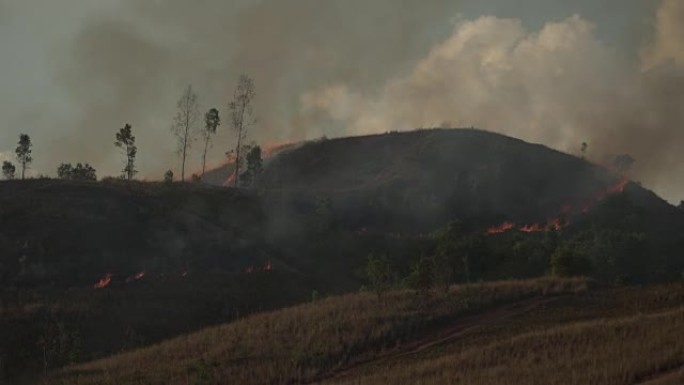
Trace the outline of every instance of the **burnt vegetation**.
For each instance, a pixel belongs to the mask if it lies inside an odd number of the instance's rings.
[[[627,330],[637,344],[643,332],[629,299],[646,303],[671,289],[672,297],[650,310],[666,312],[644,322],[675,330],[682,315],[671,311],[678,304],[684,270],[684,212],[621,175],[635,159],[620,157],[620,173],[599,167],[583,159],[504,136],[473,129],[419,131],[306,142],[285,148],[267,157],[260,146],[237,146],[234,163],[204,174],[201,183],[174,183],[171,170],[160,183],[134,181],[137,148],[129,124],[115,135],[126,161],[122,177],[95,182],[95,170],[87,164],[59,166],[60,179],[9,180],[0,184],[0,379],[19,381],[41,372],[56,383],[131,383],[143,371],[160,383],[223,383],[228,377],[241,383],[296,383],[323,380],[333,383],[398,383],[388,367],[338,378],[338,371],[382,356],[388,350],[422,340],[460,319],[546,295],[561,298],[551,316],[535,321],[546,333],[523,326],[527,315],[518,313],[520,338],[505,344],[496,341],[497,327],[466,340],[470,350],[423,360],[414,370],[429,372],[451,358],[469,368],[480,383],[492,383],[485,370],[508,356],[494,354],[502,349],[511,353],[553,340],[602,333],[607,329]],[[641,378],[660,365],[673,365],[679,350],[671,348],[642,365],[631,366],[638,355],[622,357],[629,373],[607,366],[605,378]],[[228,324],[129,354],[56,372],[62,366],[125,352],[223,322]],[[231,107],[231,123],[241,141],[253,121],[249,101]],[[243,361],[267,352],[276,359],[267,367],[247,373]],[[181,149],[191,144],[192,118],[176,119]],[[189,345],[184,362],[155,366],[156,359]],[[214,108],[206,116],[205,150],[220,120]],[[588,306],[559,326],[557,322],[574,302]],[[316,303],[268,315],[248,315],[308,301]],[[647,290],[648,299],[624,285],[671,284]],[[296,340],[294,353],[270,339],[281,335]],[[30,164],[30,142],[23,140],[21,166]],[[361,290],[371,292],[333,299],[320,298]],[[482,284],[491,281],[545,278],[539,281]],[[191,98],[178,105],[197,115]],[[226,346],[209,346],[218,335],[227,338]],[[2,166],[7,179],[14,179],[14,169]],[[661,335],[649,345],[654,351],[665,338]],[[248,83],[235,100],[254,91]],[[336,321],[341,314],[357,314],[353,318]],[[479,339],[486,342],[486,350],[476,350]],[[611,321],[592,323],[597,317],[612,317]],[[475,365],[480,353],[490,361]],[[549,377],[556,370],[549,362]]]

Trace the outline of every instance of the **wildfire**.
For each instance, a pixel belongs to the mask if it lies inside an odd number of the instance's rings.
[[[228,187],[233,185],[236,177],[237,177],[237,170],[238,169],[234,170],[224,183],[223,185],[224,187]]]
[[[511,230],[515,230],[526,233],[547,232],[552,230],[557,231],[561,230],[569,224],[559,216],[551,219],[547,224],[543,225],[538,223],[532,224],[518,225],[512,222],[506,222],[499,226],[490,227],[487,231],[488,235],[497,234],[501,234]]]
[[[133,276],[126,279],[126,283],[134,282],[135,281],[139,281],[145,276],[145,272],[143,271],[144,272],[140,272]]]
[[[297,143],[291,142],[282,142],[278,143],[274,143],[265,145],[262,148],[262,156],[263,160],[267,160],[274,155],[279,152],[295,145]],[[223,186],[226,187],[231,186],[234,182],[237,175],[237,170],[234,170],[224,183]],[[233,164],[235,163],[235,156],[232,152],[227,155],[227,160],[224,165]]]
[[[521,232],[528,233],[555,231],[560,231],[570,224],[565,218],[573,211],[572,205],[564,204],[561,208],[559,215],[549,220],[546,225],[538,224],[528,224],[519,226],[512,222],[505,222],[498,226],[491,227],[487,230],[487,234],[499,234],[507,232],[511,230],[517,230]],[[597,194],[588,203],[583,206],[582,212],[587,213],[600,202],[609,196],[618,193],[623,192],[629,183],[628,179],[625,178],[618,183]]]
[[[541,232],[545,230],[540,224],[535,224],[531,225],[526,225],[518,229],[522,232],[528,233]]]
[[[499,226],[490,227],[487,231],[488,234],[497,234],[504,233],[510,230],[515,228],[516,226],[514,223],[510,222],[506,222]]]
[[[101,289],[106,287],[110,284],[112,279],[112,275],[109,273],[107,273],[104,278],[100,279],[94,286],[95,289]]]
[[[582,210],[583,213],[587,213],[597,205],[600,202],[609,196],[614,194],[623,192],[629,183],[629,179],[625,178],[617,184],[612,186],[605,190],[597,194],[592,200],[585,204]]]
[[[274,143],[267,145],[264,146],[262,150],[262,155],[264,159],[268,159],[276,153],[280,151],[291,147],[295,145],[295,143],[293,142],[282,142],[278,143]]]
[[[271,262],[269,260],[267,263],[261,266],[257,267],[255,267],[251,265],[247,267],[244,271],[244,272],[248,274],[256,272],[268,272],[273,270],[273,266]]]

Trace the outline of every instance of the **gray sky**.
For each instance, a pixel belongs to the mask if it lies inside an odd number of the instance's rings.
[[[647,103],[656,103],[672,76],[680,77],[676,46],[664,37],[654,44],[659,29],[664,36],[678,33],[672,21],[656,19],[657,10],[669,6],[678,11],[677,0],[459,0],[394,1],[386,0],[0,0],[0,157],[9,157],[21,131],[34,137],[34,173],[53,175],[59,162],[90,162],[101,176],[118,174],[122,158],[113,145],[114,131],[130,122],[138,139],[140,176],[158,179],[167,168],[179,169],[169,128],[178,96],[189,82],[197,89],[202,109],[217,107],[225,115],[227,103],[239,73],[248,73],[256,79],[259,123],[251,138],[263,143],[398,129],[434,122],[477,125],[571,152],[576,141],[588,140],[596,158],[610,153],[631,152],[642,165],[635,177],[670,200],[684,199],[683,164],[682,155],[654,156],[635,146],[645,129],[669,142],[679,138],[659,127],[683,122],[668,108],[661,113],[669,119],[650,119],[638,128],[621,129],[596,125],[598,115],[622,126],[627,119],[623,110],[594,99],[592,106],[572,102],[585,97],[570,85],[585,82],[596,95],[620,88],[619,101],[625,105],[646,103],[629,97],[630,92],[652,95]],[[517,104],[517,98],[507,99],[501,95],[524,93],[526,101],[554,98],[545,75],[551,66],[564,66],[547,58],[548,38],[576,45],[564,48],[583,56],[569,71],[565,96],[554,103]],[[486,51],[500,62],[495,73],[480,62],[468,73],[441,66],[440,52],[460,52],[474,58]],[[421,105],[400,95],[413,95],[418,91],[441,98],[401,116],[387,113],[399,104]],[[223,161],[223,153],[232,143],[232,136],[223,126],[209,157],[216,163]],[[642,79],[647,54],[650,66],[659,67],[669,60],[676,70],[656,70]],[[419,76],[421,67],[442,78],[428,87]],[[507,120],[491,120],[492,103],[502,110],[514,109],[519,113],[501,113]],[[435,89],[435,84],[453,84],[454,88],[468,90],[468,95]],[[448,63],[463,69],[473,64],[450,56]],[[495,39],[496,31],[507,30],[518,38],[507,43],[503,34]],[[530,85],[512,84],[513,73],[525,77]],[[199,151],[192,154],[190,169],[199,168]],[[457,102],[470,108],[455,113],[449,104]],[[541,67],[533,72],[517,68],[531,63]],[[464,87],[460,84],[482,75],[481,82]],[[529,61],[519,53],[527,50],[536,54]],[[477,51],[462,45],[478,40]],[[474,95],[488,96],[476,104]],[[607,140],[615,136],[625,137],[623,141]],[[497,16],[488,22],[482,16]],[[543,128],[521,127],[536,124]]]

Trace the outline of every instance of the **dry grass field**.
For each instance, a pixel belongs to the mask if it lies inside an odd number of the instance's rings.
[[[368,292],[324,299],[313,303],[249,317],[132,352],[68,368],[52,374],[45,383],[62,385],[71,384],[288,384],[311,383],[342,384],[649,384],[668,384],[677,375],[676,371],[684,362],[684,285],[671,285],[637,288],[595,288],[585,279],[544,279],[525,281],[509,281],[458,286],[446,292],[440,291],[427,295],[406,291],[390,292],[380,298]]]

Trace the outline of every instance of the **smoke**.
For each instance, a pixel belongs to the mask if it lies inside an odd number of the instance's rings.
[[[645,47],[643,54],[643,60],[644,68],[651,68],[662,64],[671,60],[680,66],[684,65],[684,23],[684,3],[676,0],[664,0],[658,10],[656,17],[655,34],[655,38],[651,45]]]
[[[1,152],[0,153],[0,163],[4,162],[5,161],[15,162],[15,158],[11,152],[7,151],[3,151]]]
[[[308,125],[297,122],[299,95],[308,89],[335,80],[344,79],[352,86],[380,84],[385,77],[402,69],[401,63],[408,63],[426,53],[436,33],[430,28],[424,28],[433,20],[444,26],[456,6],[450,0],[432,0],[434,7],[425,7],[417,3],[398,6],[392,0],[328,2],[314,0],[274,1],[231,1],[209,0],[194,2],[175,0],[145,1],[121,0],[120,10],[92,17],[86,26],[80,30],[61,60],[60,84],[64,87],[77,111],[63,121],[69,132],[53,145],[61,150],[54,157],[71,152],[92,163],[106,165],[106,172],[117,173],[116,168],[121,161],[107,138],[126,123],[131,123],[138,140],[139,164],[143,175],[160,177],[167,168],[180,168],[174,154],[175,146],[169,130],[177,98],[190,82],[198,92],[202,109],[218,108],[224,118],[208,160],[219,164],[227,149],[233,145],[234,133],[228,131],[227,107],[239,74],[246,73],[255,79],[257,89],[256,108],[259,124],[249,138],[263,143],[305,139],[313,133]],[[189,161],[191,170],[199,166],[199,154],[195,153]]]
[[[680,197],[684,187],[684,160],[681,156],[684,142],[684,61],[683,36],[684,4],[675,0],[665,0],[659,8],[654,39],[643,51],[642,62],[632,62],[599,40],[591,23],[579,16],[573,16],[561,21],[548,23],[540,31],[527,31],[519,20],[484,17],[458,24],[449,38],[432,47],[428,55],[418,62],[409,74],[391,79],[376,93],[364,93],[344,83],[333,83],[310,91],[301,96],[300,107],[303,120],[323,124],[327,121],[343,124],[354,134],[410,129],[423,126],[475,126],[578,154],[581,142],[588,142],[590,158],[600,162],[608,155],[628,153],[637,159],[633,176],[672,201]]]
[[[49,174],[60,162],[87,162],[97,167],[99,176],[119,174],[124,161],[113,144],[115,130],[130,122],[138,141],[138,167],[142,176],[158,180],[166,169],[179,169],[174,140],[169,131],[177,100],[188,83],[198,91],[201,109],[218,108],[224,120],[207,161],[219,165],[236,137],[228,129],[227,106],[240,73],[254,77],[257,89],[256,110],[259,122],[249,138],[264,143],[417,128],[421,126],[477,126],[576,153],[581,142],[589,142],[589,155],[600,161],[607,154],[630,153],[636,160],[635,177],[671,200],[680,199],[684,188],[682,155],[676,145],[681,142],[684,52],[682,48],[684,5],[676,0],[663,0],[654,22],[653,35],[636,60],[600,40],[593,24],[579,15],[551,22],[530,32],[521,20],[487,17],[459,20],[460,2],[445,0],[414,2],[390,0],[321,1],[317,0],[200,0],[121,0],[104,3],[84,0],[69,0],[70,5],[43,3],[41,18],[24,23],[28,27],[47,25],[50,18],[79,26],[66,45],[48,44],[51,64],[61,96],[37,105],[13,119],[34,138],[35,169]],[[188,169],[199,169],[200,151],[192,152]],[[34,3],[8,2],[20,15]],[[47,89],[50,83],[40,80],[32,88]],[[0,0],[0,27],[3,20],[5,0]],[[43,132],[31,132],[32,127],[42,127]],[[39,63],[26,56],[25,63]]]

